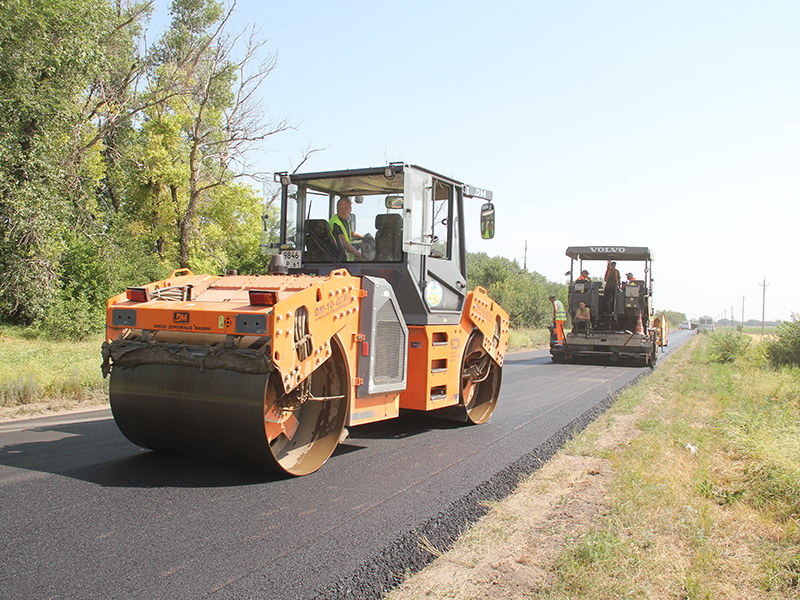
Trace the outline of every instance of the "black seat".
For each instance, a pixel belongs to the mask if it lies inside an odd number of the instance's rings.
[[[398,261],[402,260],[402,230],[403,226],[402,215],[395,213],[390,214],[380,214],[376,216],[375,225],[377,231],[375,236],[376,252],[376,261]]]
[[[338,245],[330,231],[328,221],[320,219],[310,219],[305,222],[306,240],[306,250],[304,259],[308,262],[330,262],[342,260]]]

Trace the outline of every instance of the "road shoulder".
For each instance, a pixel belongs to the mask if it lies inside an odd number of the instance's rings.
[[[405,600],[443,597],[461,599],[491,598],[505,600],[527,597],[550,584],[553,561],[571,541],[581,536],[607,510],[606,491],[616,475],[609,460],[561,450],[544,466],[525,481],[506,499],[498,503],[446,552],[440,553],[423,539],[419,544],[436,558],[427,568],[411,576],[386,597],[390,600]],[[631,442],[639,433],[634,424],[646,413],[647,404],[639,406],[633,414],[606,418],[584,434],[592,437],[593,446],[603,452]]]

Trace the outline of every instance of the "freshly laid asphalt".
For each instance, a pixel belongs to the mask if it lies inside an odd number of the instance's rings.
[[[0,599],[54,598],[287,599],[330,598],[377,599],[408,571],[422,567],[431,556],[420,548],[421,538],[442,549],[485,511],[485,501],[500,499],[512,491],[521,477],[537,469],[570,437],[606,409],[617,391],[650,372],[650,368],[553,364],[546,350],[507,355],[498,407],[487,424],[470,428],[415,415],[350,430],[350,437],[315,475],[292,479],[273,478],[223,465],[161,455],[136,447],[121,435],[108,411],[0,423]],[[690,332],[674,332],[667,350],[672,351],[687,339]]]

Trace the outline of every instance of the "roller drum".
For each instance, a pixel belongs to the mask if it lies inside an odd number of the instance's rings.
[[[199,368],[194,366],[145,362],[133,365],[115,364],[111,367],[110,401],[114,418],[121,432],[133,443],[154,450],[184,455],[208,457],[296,476],[312,473],[322,466],[333,453],[343,434],[349,399],[349,375],[339,343],[333,343],[331,357],[292,392],[285,395],[278,371],[250,373],[220,368]]]
[[[260,467],[271,467],[273,463],[264,427],[263,414],[264,396],[269,374],[261,373],[256,374],[235,372],[224,369],[199,369],[181,365],[143,364],[132,367],[113,367],[110,381],[110,402],[114,418],[121,432],[133,443],[150,449],[172,453],[234,460]]]

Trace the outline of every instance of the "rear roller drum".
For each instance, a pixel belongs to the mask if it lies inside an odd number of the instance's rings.
[[[462,363],[460,389],[464,413],[464,420],[469,423],[476,424],[481,424],[487,421],[493,412],[497,402],[500,388],[502,369],[483,348],[484,336],[478,332],[474,332],[469,339]]]

